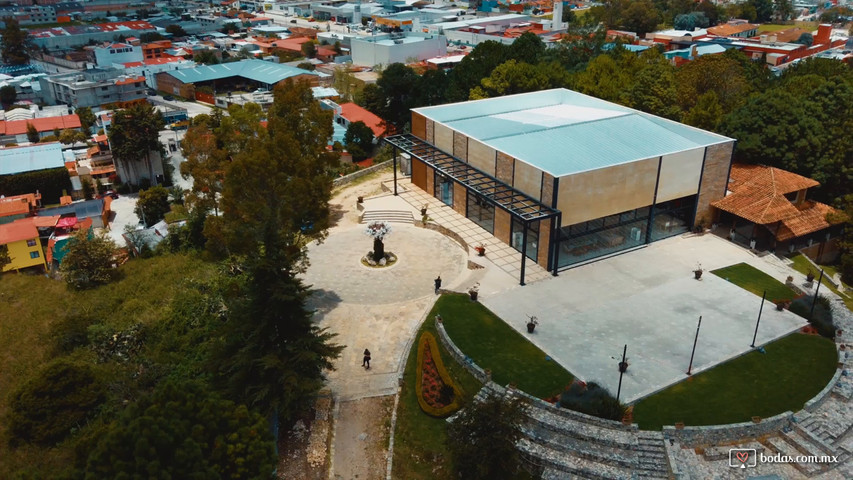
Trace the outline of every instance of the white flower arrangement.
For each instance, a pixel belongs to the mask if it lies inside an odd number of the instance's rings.
[[[373,222],[367,225],[365,232],[365,234],[372,237],[375,239],[381,240],[386,236],[390,234],[392,230],[391,226],[388,222],[380,221],[376,221],[378,222]]]

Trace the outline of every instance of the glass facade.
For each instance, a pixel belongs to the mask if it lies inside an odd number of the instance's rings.
[[[469,190],[467,194],[467,218],[468,218],[493,235],[494,231],[495,207],[484,198],[473,191]]]
[[[651,241],[655,241],[687,232],[692,225],[692,217],[694,213],[697,199],[696,195],[685,197],[661,203],[654,206],[653,222],[651,237]]]
[[[446,205],[453,207],[453,182],[451,178],[436,171],[435,174],[435,190],[434,195]]]
[[[529,224],[527,231],[527,244],[526,251],[527,257],[535,261],[537,260],[540,221],[534,221]],[[522,253],[524,234],[523,222],[513,217],[511,227],[511,246]]]

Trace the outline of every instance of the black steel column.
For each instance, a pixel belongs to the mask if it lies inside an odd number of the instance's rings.
[[[701,325],[702,316],[700,316],[696,332],[692,351],[688,371],[685,373],[688,375],[692,375],[692,365],[694,357],[696,346],[697,345],[699,332]]]
[[[759,326],[761,315],[763,310],[763,306],[766,298],[766,289],[763,293],[761,304],[758,317],[755,328],[754,335],[752,342],[750,346],[753,348],[755,347],[755,341],[757,337],[757,333]]]
[[[656,203],[659,186],[660,174],[661,169],[662,165],[662,157],[659,157],[659,162],[657,172],[656,182],[655,187],[652,204],[649,208],[649,220],[648,218],[646,237],[645,244],[651,243],[651,238],[654,216],[654,210]]]
[[[561,213],[558,213],[556,217],[552,221],[552,225],[556,228],[554,228],[552,237],[553,253],[553,270],[552,275],[557,277],[558,273],[559,261],[561,233]]]
[[[394,170],[393,175],[394,191],[394,195],[397,196],[398,195],[397,188],[397,158],[398,150],[396,146],[395,146],[393,150],[393,168]]]
[[[523,220],[523,229],[522,252],[521,250],[522,256],[520,274],[520,285],[523,286],[525,285],[525,268],[526,264],[527,238],[528,222]]]

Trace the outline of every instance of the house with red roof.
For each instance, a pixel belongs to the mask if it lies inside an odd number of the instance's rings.
[[[59,116],[8,121],[0,121],[0,144],[6,145],[12,143],[19,144],[29,142],[27,135],[27,130],[31,124],[38,132],[41,139],[54,134],[57,129],[61,131],[67,129],[80,131],[81,127],[81,122],[76,114]]]
[[[91,47],[88,49],[91,55],[90,59],[100,67],[110,67],[115,63],[124,63],[128,62],[141,61],[143,58],[142,46],[125,43],[107,43],[100,46]]]
[[[352,123],[360,121],[366,124],[373,132],[375,138],[383,137],[386,133],[386,126],[383,120],[371,112],[361,107],[354,103],[350,102],[348,103],[339,104],[340,111],[335,110],[335,121],[339,124],[346,128]]]
[[[5,224],[0,224],[0,245],[4,245],[8,248],[8,252],[11,262],[2,269],[2,272],[13,271],[34,267],[41,267],[47,269],[44,251],[39,238],[39,234],[34,222],[34,217],[28,217]]]

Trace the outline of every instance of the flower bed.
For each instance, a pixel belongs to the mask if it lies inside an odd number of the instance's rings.
[[[459,402],[463,394],[450,377],[443,364],[435,338],[428,332],[424,332],[418,343],[416,379],[416,393],[421,409],[429,415],[437,417],[444,417],[456,411],[460,406]]]

